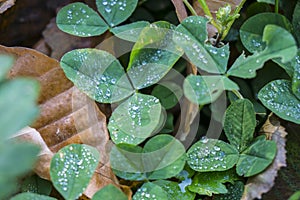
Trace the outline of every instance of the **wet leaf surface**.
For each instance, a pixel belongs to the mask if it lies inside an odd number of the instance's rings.
[[[134,11],[137,5],[138,1],[139,0],[125,0],[121,1],[107,0],[96,0],[96,3],[98,10],[110,27],[113,27],[125,21]]]
[[[269,83],[261,89],[258,95],[259,100],[269,109],[277,115],[282,118],[286,120],[294,122],[299,124],[300,122],[300,106],[299,99],[296,98],[293,93],[291,89],[291,82],[286,80],[276,80]]]
[[[142,200],[140,199],[148,200],[152,200],[156,199],[163,200],[169,200],[167,192],[165,191],[159,186],[150,182],[146,183],[144,183],[137,191],[133,197],[133,200]]]
[[[120,26],[115,27],[110,30],[114,35],[124,40],[135,42],[138,40],[140,34],[144,28],[150,25],[150,23],[146,21],[139,21],[133,23]]]
[[[56,20],[56,25],[57,23],[58,28],[67,33],[74,35],[83,37],[87,37],[99,35],[103,33],[108,29],[107,25],[97,13],[96,11],[89,7],[85,4],[81,3],[73,3],[64,7],[58,12]]]
[[[90,146],[81,144],[71,144],[59,150],[53,157],[51,161],[50,172],[51,179],[54,186],[65,199],[76,199],[81,196],[91,179],[98,164],[100,156],[99,152],[94,148]]]
[[[128,200],[127,196],[119,189],[113,185],[107,185],[100,190],[93,196],[92,200],[98,200],[102,199],[109,200]]]
[[[195,65],[200,69],[208,72],[215,73],[225,73],[229,56],[229,45],[225,45],[221,48],[217,48],[211,45],[206,43],[208,38],[206,28],[208,21],[206,18],[198,16],[192,16],[187,18],[175,29],[176,33],[174,35],[174,40],[184,51],[187,56],[191,61]]]
[[[162,109],[158,99],[153,96],[141,94],[135,94],[129,98],[118,106],[113,112],[111,117],[109,121],[108,128],[112,139],[116,144],[123,143],[131,144],[136,145],[140,143],[146,139],[154,132],[160,121],[160,117]]]
[[[195,170],[200,172],[219,171],[224,171],[233,167],[237,163],[239,156],[238,150],[234,147],[220,140],[213,139],[203,138],[192,146],[187,153],[187,162],[191,168]]]
[[[35,193],[31,193],[27,192],[28,193],[21,193],[11,198],[11,200],[56,200],[56,198],[53,198],[48,196],[40,195]]]

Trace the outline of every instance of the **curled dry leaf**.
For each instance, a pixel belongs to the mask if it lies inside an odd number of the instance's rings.
[[[101,161],[97,168],[95,173],[87,189],[84,194],[88,197],[92,197],[96,191],[108,184],[114,184],[118,186],[118,181],[110,167],[108,155],[109,138],[106,125],[106,117],[98,108],[95,102],[79,91],[65,76],[57,60],[48,57],[34,50],[23,48],[11,48],[0,46],[0,53],[6,53],[14,55],[17,59],[13,67],[9,73],[9,77],[13,78],[17,76],[27,76],[35,78],[40,82],[41,90],[38,100],[40,108],[40,116],[31,126],[35,129],[26,129],[19,133],[18,137],[31,141],[41,146],[42,150],[39,160],[35,168],[36,173],[43,178],[50,179],[49,173],[50,161],[53,154],[66,145],[73,143],[84,143],[96,147],[99,151],[101,155]]]
[[[272,164],[263,172],[253,177],[249,178],[245,186],[244,194],[243,195],[242,200],[251,200],[256,198],[261,199],[262,194],[267,192],[274,186],[276,177],[280,168],[286,166],[286,148],[285,150],[286,143],[286,138],[287,132],[285,132],[285,128],[281,126],[279,120],[275,116],[271,114],[268,119],[263,126],[261,132],[266,135],[268,139],[273,140],[277,145],[277,153],[275,158]]]
[[[184,4],[182,0],[171,0],[176,10],[176,13],[179,20],[181,23],[187,16],[187,12],[185,8]]]
[[[15,4],[15,0],[0,0],[0,14],[4,13],[4,12]]]

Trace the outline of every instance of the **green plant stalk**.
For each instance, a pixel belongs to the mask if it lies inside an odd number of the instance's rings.
[[[183,0],[184,3],[192,14],[192,15],[197,16],[198,15],[192,6],[188,1],[189,0]]]
[[[200,4],[205,14],[206,15],[208,16],[212,25],[216,27],[219,33],[223,32],[222,31],[222,27],[219,27],[221,26],[217,23],[216,22],[211,13],[209,8],[206,3],[206,0],[198,0],[198,1]]]
[[[230,30],[232,25],[233,25],[233,24],[235,20],[233,20],[229,22],[226,28],[222,34],[221,39],[222,40],[226,37]],[[246,1],[247,0],[242,0],[238,7],[236,8],[233,14],[234,15],[240,14],[239,13],[243,6]]]
[[[233,93],[240,99],[244,99],[242,95],[239,91],[235,90],[232,90]]]
[[[275,13],[278,13],[279,11],[279,0],[275,0]]]

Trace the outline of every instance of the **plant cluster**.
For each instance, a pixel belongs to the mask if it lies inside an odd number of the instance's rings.
[[[76,49],[65,54],[59,62],[66,75],[77,87],[91,98],[100,103],[114,104],[115,108],[108,122],[110,137],[114,144],[110,153],[110,163],[114,173],[121,179],[139,183],[134,189],[133,200],[148,199],[166,200],[171,199],[191,200],[205,196],[214,196],[214,199],[239,199],[243,196],[245,180],[264,171],[272,163],[277,151],[276,143],[265,136],[255,134],[259,125],[266,115],[267,109],[285,120],[300,124],[300,53],[298,49],[299,30],[297,21],[300,17],[299,2],[296,6],[292,24],[284,15],[264,11],[247,19],[239,29],[240,40],[245,49],[236,59],[231,56],[229,43],[224,42],[233,23],[236,19],[244,1],[232,12],[229,4],[220,8],[214,20],[204,1],[199,1],[209,17],[189,16],[176,26],[166,21],[150,22],[142,21],[121,25],[133,12],[138,4],[138,0],[96,0],[97,12],[83,3],[73,3],[62,8],[57,15],[57,25],[63,32],[82,37],[96,36],[108,31],[120,39],[134,43],[128,59],[119,60],[107,51],[95,49]],[[86,145],[72,144],[60,150],[52,159],[50,173],[54,187],[66,199],[76,199],[84,192],[100,159],[99,152],[94,148]],[[200,133],[194,138],[191,147],[184,146],[182,137],[174,136],[174,116],[171,111],[178,103],[183,96],[205,112],[214,112],[213,107],[226,92],[229,105],[225,104],[226,112],[212,120],[218,121],[224,125],[220,139],[209,138]],[[93,199],[127,199],[126,195],[113,185],[108,185],[95,194]],[[257,76],[258,69],[269,70],[270,62],[272,66],[283,68],[285,78],[270,80],[277,77],[267,77]],[[197,71],[191,74],[174,73],[174,66],[181,62],[186,63],[183,58],[189,61],[187,66]],[[207,25],[210,21],[220,31],[214,43],[208,38]],[[250,94],[245,84],[251,78],[254,94]],[[172,80],[184,76],[182,83],[178,84]],[[13,199],[25,199],[24,195],[36,195],[27,193]],[[39,199],[53,199],[45,196]]]

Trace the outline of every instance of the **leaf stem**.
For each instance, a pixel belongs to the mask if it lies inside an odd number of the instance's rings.
[[[232,90],[233,93],[240,99],[244,99],[241,93],[237,90]]]
[[[275,0],[275,13],[278,13],[279,11],[279,0]]]
[[[233,24],[235,20],[230,21],[227,25],[227,26],[222,35],[222,39],[221,37],[222,40],[226,37],[230,30],[232,25],[233,25]],[[246,1],[247,0],[242,0],[238,6],[238,8],[237,6],[233,14],[234,15],[240,14],[239,13],[243,6]]]
[[[197,16],[198,15],[192,6],[188,1],[189,0],[183,0],[184,3],[189,10],[192,14],[192,15]]]
[[[219,33],[223,32],[222,31],[222,27],[219,26],[216,22],[210,11],[210,10],[206,3],[206,0],[198,0],[198,1],[200,4],[205,14],[206,15],[207,15],[209,19],[211,24],[216,27]]]

